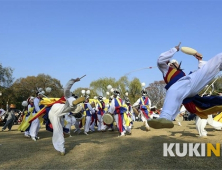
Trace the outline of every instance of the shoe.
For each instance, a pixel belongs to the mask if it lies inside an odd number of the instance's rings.
[[[83,133],[86,135],[88,135],[88,133],[86,132]]]
[[[164,118],[160,118],[158,119],[152,119],[147,121],[148,125],[153,128],[155,129],[168,128],[173,128],[174,126],[173,122]]]
[[[131,135],[132,135],[132,130],[127,131],[128,134]]]
[[[31,137],[32,140],[35,141],[36,141],[36,138],[35,137]]]
[[[78,98],[71,103],[74,105],[76,105],[85,101],[85,97],[80,97]]]
[[[65,155],[65,152],[60,152],[60,155],[63,156]]]
[[[2,129],[3,132],[5,129]]]
[[[37,136],[36,135],[35,139],[38,140],[41,138]]]
[[[127,136],[124,134],[122,134],[117,137],[120,137]]]
[[[127,135],[123,132],[121,133],[120,134],[118,137],[126,136]]]
[[[24,137],[28,138],[32,137],[29,135],[24,135]]]
[[[64,133],[63,131],[63,135],[65,139],[66,138],[70,136],[70,134],[68,133]]]
[[[8,131],[11,131],[11,129],[8,129]]]
[[[149,131],[151,130],[149,126],[146,126],[146,130]]]

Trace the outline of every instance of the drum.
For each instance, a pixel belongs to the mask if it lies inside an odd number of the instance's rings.
[[[108,125],[112,124],[114,120],[112,115],[108,113],[106,114],[104,114],[103,117],[103,122]]]
[[[78,120],[80,120],[84,117],[83,112],[84,112],[83,108],[81,104],[78,104],[75,109],[74,111],[71,111],[74,117]]]
[[[139,113],[137,109],[133,107],[133,111],[136,117],[137,115],[138,117]]]

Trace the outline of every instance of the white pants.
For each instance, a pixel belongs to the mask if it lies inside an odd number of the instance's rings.
[[[119,118],[118,120],[119,115],[118,114],[114,114],[114,118],[116,123],[117,128],[120,129],[119,126]],[[122,121],[123,126],[125,129],[125,130],[122,130],[124,131],[120,133],[123,134],[126,132],[126,129],[124,117],[123,119],[123,123]]]
[[[92,131],[95,131],[95,118],[94,121],[91,123],[90,128]]]
[[[141,119],[144,124],[145,127],[149,127],[148,122],[147,124],[147,119],[146,118],[142,112],[141,110],[140,113]]]
[[[65,119],[67,123],[67,125],[65,127],[69,129],[69,133],[71,133],[71,126],[73,126],[75,124],[76,120],[74,116],[69,115],[65,115]]]
[[[202,119],[198,116],[196,116],[196,128],[199,134],[199,136],[207,136],[207,130],[206,132],[205,128],[207,124],[207,119]]]
[[[89,132],[89,131],[91,120],[92,119],[91,116],[86,116],[85,124],[84,128],[84,132]]]
[[[213,127],[213,128],[217,130],[221,130],[222,128],[222,123],[214,120],[212,116],[213,115],[208,115],[207,123]]]
[[[181,78],[168,89],[166,95],[162,110],[160,116],[160,118],[165,118],[169,120],[173,121],[179,112],[180,108],[181,105],[184,99],[188,97],[192,97],[196,95],[204,87],[222,70],[222,52],[209,60],[206,64],[196,71],[189,75],[185,76]]]
[[[29,135],[34,138],[37,137],[38,133],[40,129],[40,122],[38,118],[37,118],[31,122],[31,125],[29,131]]]
[[[53,132],[52,141],[53,145],[56,150],[61,152],[65,152],[64,142],[65,144],[65,142],[63,134],[63,129],[62,125],[60,121],[60,117],[67,113],[62,113],[62,112],[64,108],[64,104],[54,104],[51,108],[49,112],[49,117],[50,121],[52,124],[53,128]]]
[[[131,118],[134,123],[135,120],[135,116],[136,115],[132,114]]]
[[[25,136],[29,136],[30,135],[29,131],[25,131],[24,134]]]
[[[106,126],[104,124],[103,119],[101,115],[97,115],[98,121],[97,123],[98,127],[98,131],[105,130],[106,128]]]

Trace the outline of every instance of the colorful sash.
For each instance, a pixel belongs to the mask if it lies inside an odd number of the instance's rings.
[[[169,67],[168,71],[165,77],[164,76],[164,80],[167,85],[165,87],[166,90],[168,90],[172,84],[173,84],[177,81],[182,77],[186,75],[185,74],[182,70],[179,70]]]
[[[197,115],[201,118],[203,119],[207,119],[208,117],[208,115],[219,112],[222,110],[222,97],[220,96],[209,96],[201,97],[198,95],[196,95],[196,96],[184,99],[183,104],[187,110],[191,113],[193,113]]]
[[[98,114],[102,116],[103,116],[104,113],[105,103],[102,103],[98,102],[99,108],[98,106],[99,111],[96,113]]]
[[[66,99],[64,97],[63,95],[63,97],[56,101],[53,100],[53,101],[50,100],[40,101],[41,104],[44,103],[43,105],[45,105],[40,111],[35,114],[29,122],[30,123],[37,118],[41,117],[39,116],[44,116],[42,115],[47,113],[48,115],[48,113],[51,108],[53,104],[58,103],[65,103]]]

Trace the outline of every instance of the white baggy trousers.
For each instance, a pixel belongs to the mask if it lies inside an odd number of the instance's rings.
[[[51,108],[48,115],[51,123],[52,123],[53,129],[53,133],[52,142],[55,149],[60,152],[65,152],[65,148],[64,146],[65,140],[63,134],[63,129],[62,125],[60,121],[60,117],[68,113],[63,113],[64,108],[65,104],[54,104]]]
[[[204,87],[222,70],[222,52],[209,60],[205,65],[196,71],[189,75],[182,77],[167,90],[166,96],[160,117],[161,118],[165,118],[172,121],[174,120],[176,116],[179,112],[180,107],[184,99],[188,97],[192,97],[196,95]]]

